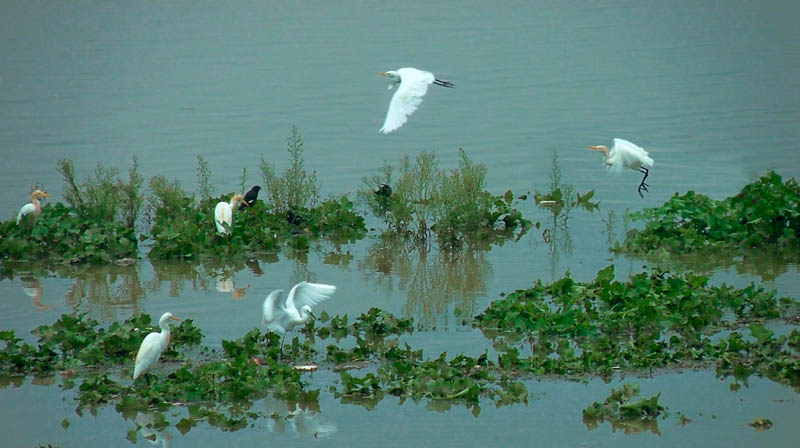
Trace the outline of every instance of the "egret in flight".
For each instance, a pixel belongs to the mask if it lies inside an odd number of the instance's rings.
[[[178,321],[179,319],[175,317],[170,313],[166,311],[159,320],[160,332],[152,332],[147,335],[143,341],[138,351],[136,358],[133,376],[134,381],[140,376],[149,370],[152,366],[159,358],[164,349],[168,346],[170,339],[170,330],[168,322],[170,320]],[[149,385],[149,377],[147,377]]]
[[[401,68],[397,70],[379,73],[378,75],[390,77],[392,83],[387,88],[392,89],[395,84],[400,84],[391,100],[384,124],[379,131],[386,135],[402,126],[421,103],[430,83],[445,87],[451,88],[455,85],[448,81],[436,79],[432,73],[412,68]]]
[[[249,206],[241,194],[236,194],[231,197],[230,203],[222,202],[218,202],[215,208],[215,222],[218,233],[227,234],[228,230],[223,224],[227,224],[228,228],[232,228],[233,218],[233,212],[237,207],[238,204],[242,204],[246,206]]]
[[[16,223],[19,224],[24,217],[30,214],[34,220],[38,217],[41,212],[41,206],[40,199],[48,198],[50,195],[43,191],[37,189],[30,194],[29,199],[29,203],[25,204],[18,212]]]
[[[649,168],[653,167],[654,161],[649,155],[647,151],[635,144],[623,139],[618,138],[614,138],[614,144],[610,150],[605,146],[601,145],[597,146],[588,146],[590,150],[598,151],[603,154],[606,166],[612,174],[617,175],[622,172],[623,168],[628,168],[643,173],[644,175],[638,187],[638,194],[643,198],[642,190],[648,191],[648,185],[645,181],[649,173]]]
[[[283,290],[274,290],[265,298],[262,308],[262,323],[270,330],[284,335],[297,325],[306,323],[313,316],[311,307],[328,299],[336,292],[336,287],[332,285],[320,284],[303,281],[295,285],[290,291],[285,300],[280,300]]]

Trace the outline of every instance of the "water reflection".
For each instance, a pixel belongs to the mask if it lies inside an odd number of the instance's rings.
[[[45,305],[41,303],[42,292],[42,288],[38,278],[30,276],[23,276],[21,279],[23,283],[23,292],[31,298],[34,307],[39,311],[44,311],[52,309],[52,305]]]
[[[321,414],[318,402],[302,403],[287,403],[270,395],[262,399],[265,413],[268,417],[267,426],[270,432],[285,433],[287,429],[293,432],[300,438],[322,438],[327,437],[338,431],[338,425]]]
[[[136,435],[145,440],[151,445],[159,445],[165,448],[169,447],[172,439],[172,435],[169,431],[168,427],[163,426],[157,423],[158,420],[164,420],[162,415],[150,412],[139,411],[135,416],[134,421],[137,426]],[[160,427],[163,429],[158,429]]]
[[[391,291],[396,290],[407,290],[407,299],[403,309],[404,314],[417,317],[419,322],[426,327],[432,327],[438,323],[446,324],[450,307],[457,316],[469,316],[475,313],[475,298],[479,295],[485,295],[487,278],[493,273],[486,256],[488,248],[467,246],[460,250],[451,252],[441,251],[408,250],[405,241],[395,238],[380,238],[369,250],[367,255],[359,264],[359,268],[364,274],[365,278]],[[436,322],[444,318],[444,322]]]

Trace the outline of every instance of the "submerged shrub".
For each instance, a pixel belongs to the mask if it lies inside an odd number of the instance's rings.
[[[290,131],[290,135],[287,139],[287,150],[290,156],[289,167],[279,176],[276,172],[275,167],[266,161],[262,154],[260,166],[268,197],[272,206],[277,213],[286,213],[291,210],[302,209],[313,209],[318,199],[318,192],[319,188],[315,171],[309,174],[305,171],[303,157],[303,140],[298,129],[293,126]]]
[[[683,253],[715,249],[731,250],[768,249],[780,252],[795,251],[800,247],[800,188],[794,178],[784,182],[777,173],[770,171],[757,181],[745,186],[737,195],[718,201],[690,191],[682,195],[676,194],[660,207],[645,209],[631,215],[633,220],[644,221],[644,228],[640,230],[631,230],[626,237],[625,242],[614,250],[640,255],[656,251],[672,253]]]
[[[514,198],[510,191],[502,196],[495,196],[485,190],[486,166],[472,162],[463,150],[459,149],[459,168],[449,171],[439,170],[436,155],[422,152],[413,163],[406,155],[399,166],[399,177],[393,181],[394,166],[384,165],[382,173],[361,179],[368,189],[359,191],[359,196],[373,214],[383,219],[387,225],[387,233],[411,238],[416,242],[423,245],[427,244],[430,236],[434,235],[440,247],[446,250],[459,248],[466,243],[497,240],[510,236],[519,236],[530,227],[530,222],[522,217],[521,213],[513,208]]]

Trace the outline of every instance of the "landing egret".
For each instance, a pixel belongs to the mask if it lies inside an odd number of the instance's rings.
[[[160,332],[152,332],[147,335],[143,341],[138,351],[136,358],[133,376],[134,381],[151,368],[159,358],[164,349],[166,348],[170,340],[170,330],[168,320],[180,321],[170,313],[166,311],[159,320]]]
[[[311,307],[328,299],[336,292],[336,287],[331,285],[312,283],[304,281],[295,285],[290,291],[285,301],[280,300],[283,290],[274,290],[265,298],[262,308],[262,323],[270,330],[284,335],[297,325],[306,323],[313,316]]]
[[[392,83],[387,87],[391,90],[395,84],[400,84],[390,103],[383,127],[378,131],[387,134],[402,126],[421,103],[430,83],[445,87],[451,88],[455,85],[448,81],[437,79],[432,73],[412,68],[401,68],[397,70],[379,73],[378,76],[386,76],[390,78]]]
[[[610,151],[605,145],[593,146],[588,146],[590,150],[598,151],[603,154],[607,168],[612,174],[617,175],[622,172],[623,168],[628,168],[643,173],[644,175],[637,190],[641,198],[643,198],[642,190],[648,191],[648,185],[645,181],[649,173],[649,168],[653,167],[654,161],[644,149],[626,140],[618,138],[614,138],[614,143]]]
[[[18,212],[16,223],[19,224],[25,216],[30,214],[34,220],[38,217],[41,212],[41,206],[40,199],[48,198],[50,195],[43,191],[37,189],[30,194],[29,199],[29,203],[25,204]]]
[[[251,189],[246,192],[244,196],[244,203],[239,206],[238,210],[243,210],[246,206],[250,206],[254,205],[254,204],[257,199],[259,192],[262,188],[258,185],[254,185]]]
[[[218,202],[215,208],[215,222],[218,232],[225,234],[229,232],[222,223],[226,223],[230,229],[232,227],[233,219],[233,210],[235,210],[238,204],[249,206],[241,194],[236,194],[231,197],[230,203],[222,202]]]

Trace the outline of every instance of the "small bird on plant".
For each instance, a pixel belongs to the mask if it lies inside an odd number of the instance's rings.
[[[245,207],[249,207],[254,205],[258,197],[259,191],[261,190],[261,186],[255,184],[251,189],[246,192],[244,196],[244,202],[240,205],[238,210],[242,211]]]

